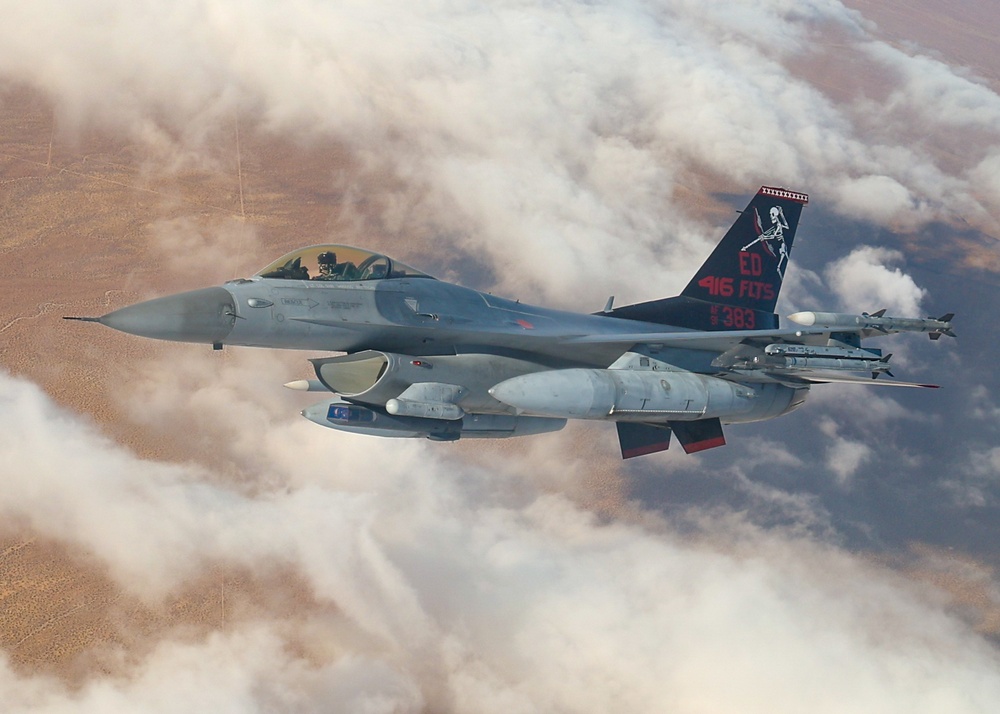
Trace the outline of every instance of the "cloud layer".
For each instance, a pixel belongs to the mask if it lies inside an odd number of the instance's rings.
[[[603,711],[623,704],[636,711],[695,711],[739,708],[908,711],[987,711],[1000,695],[1000,656],[942,607],[943,601],[883,571],[816,542],[755,528],[735,518],[714,523],[711,540],[684,538],[659,521],[601,523],[562,496],[525,491],[517,504],[481,497],[497,476],[452,460],[421,444],[406,462],[366,449],[367,465],[330,437],[304,425],[295,438],[340,468],[333,474],[251,496],[199,468],[138,460],[51,403],[32,385],[3,376],[0,391],[4,417],[0,446],[8,456],[0,510],[6,523],[29,523],[33,532],[84,547],[125,591],[153,601],[179,588],[212,562],[263,571],[284,565],[303,575],[317,603],[335,607],[233,620],[225,630],[182,640],[164,639],[124,676],[92,677],[77,691],[0,667],[10,711],[187,711],[195,699],[224,711],[348,709],[370,711]],[[370,477],[378,490],[355,491],[354,478]],[[281,469],[277,455],[258,469]]]
[[[905,52],[879,41],[872,25],[837,3],[787,3],[779,0],[721,11],[690,2],[567,3],[528,9],[519,3],[349,4],[303,0],[290,5],[185,0],[169,5],[100,0],[86,3],[8,3],[0,36],[0,74],[44,90],[56,105],[56,121],[66,132],[93,125],[116,127],[144,145],[157,171],[228,159],[234,126],[241,116],[246,130],[308,142],[333,138],[351,149],[362,171],[393,175],[399,188],[374,197],[374,221],[391,233],[433,236],[438,256],[459,246],[495,267],[500,289],[526,297],[568,301],[582,290],[595,302],[621,285],[620,276],[658,274],[650,295],[638,289],[628,300],[658,297],[683,283],[715,234],[690,214],[685,186],[699,196],[713,183],[744,194],[763,182],[810,190],[827,205],[856,218],[907,228],[957,216],[989,228],[1000,202],[988,169],[1000,148],[1000,98],[981,81],[917,51]],[[976,163],[953,163],[949,138],[958,129],[977,138]],[[846,65],[843,57],[864,57],[861,66]]]

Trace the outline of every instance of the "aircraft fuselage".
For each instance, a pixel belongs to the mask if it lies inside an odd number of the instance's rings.
[[[220,314],[220,321],[232,323],[227,336],[213,341],[221,344],[348,352],[367,348],[422,356],[487,351],[503,354],[525,354],[547,366],[569,365],[606,368],[622,354],[616,345],[574,343],[569,340],[581,336],[662,332],[665,326],[605,316],[575,313],[525,304],[456,285],[426,278],[395,279],[337,283],[258,278],[228,282],[222,287],[232,295],[232,315]],[[679,357],[685,369],[711,372],[712,352],[684,349]]]

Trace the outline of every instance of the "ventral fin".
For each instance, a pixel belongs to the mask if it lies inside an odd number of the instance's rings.
[[[623,460],[664,451],[669,448],[671,436],[671,429],[665,425],[657,425],[641,423],[616,422],[620,445]]]
[[[720,419],[713,418],[693,421],[670,421],[670,426],[687,455],[705,450],[722,446],[726,444]]]

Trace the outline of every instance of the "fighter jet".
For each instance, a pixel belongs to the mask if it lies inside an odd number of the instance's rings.
[[[290,388],[323,393],[324,399],[301,413],[313,422],[337,430],[386,437],[422,437],[437,441],[531,435],[560,430],[570,418],[616,423],[623,459],[664,451],[674,436],[687,454],[726,444],[722,425],[771,419],[798,409],[814,384],[841,383],[921,387],[936,385],[897,381],[890,375],[889,356],[861,340],[905,331],[952,336],[951,315],[928,319],[888,317],[881,311],[857,314],[801,312],[788,316],[793,325],[782,328],[774,311],[807,194],[762,186],[679,296],[614,308],[612,298],[599,313],[580,314],[534,306],[442,281],[386,255],[345,245],[314,245],[285,255],[250,278],[142,302],[99,317],[72,317],[143,337],[214,345],[237,345],[344,353],[311,360],[316,378],[287,383]]]

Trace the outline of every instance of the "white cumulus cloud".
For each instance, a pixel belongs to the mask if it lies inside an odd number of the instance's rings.
[[[897,266],[904,258],[899,251],[873,246],[863,246],[853,250],[849,255],[829,265],[825,271],[826,281],[839,298],[844,312],[872,312],[886,307],[888,314],[909,317],[921,317],[921,303],[927,292],[918,286],[914,279]]]

